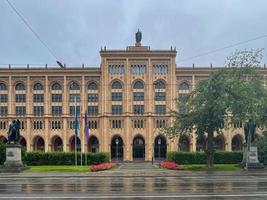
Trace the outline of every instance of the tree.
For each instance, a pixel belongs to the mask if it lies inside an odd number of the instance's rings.
[[[176,110],[170,111],[174,121],[171,126],[164,129],[164,132],[170,137],[174,137],[183,134],[190,134],[194,132],[200,137],[207,133],[208,145],[207,152],[207,165],[209,168],[213,167],[214,153],[215,152],[213,142],[215,133],[221,134],[224,128],[226,128],[232,120],[240,120],[244,122],[251,117],[256,123],[262,123],[265,119],[265,111],[267,110],[263,102],[267,99],[261,76],[258,74],[259,68],[258,70],[259,59],[261,59],[261,51],[256,50],[246,51],[237,51],[230,57],[226,67],[210,73],[209,78],[198,83],[195,89],[187,98],[178,100],[178,107],[184,107],[187,112],[180,112]]]

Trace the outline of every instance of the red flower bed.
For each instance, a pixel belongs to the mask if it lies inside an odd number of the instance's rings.
[[[91,171],[95,172],[96,171],[100,171],[110,169],[116,166],[116,164],[114,163],[110,163],[106,162],[108,163],[102,163],[97,165],[93,165],[90,167]]]
[[[166,161],[161,161],[160,163],[160,167],[166,168],[169,169],[175,169],[173,170],[183,169],[183,166],[178,164],[174,162]]]

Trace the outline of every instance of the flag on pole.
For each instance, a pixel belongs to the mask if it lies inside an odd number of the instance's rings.
[[[77,109],[75,109],[75,128],[74,126],[75,130],[75,136],[77,139],[78,135],[78,116]]]
[[[85,112],[85,116],[84,121],[85,125],[84,128],[84,132],[86,140],[87,143],[89,139],[89,132],[88,125],[87,116],[87,112]]]

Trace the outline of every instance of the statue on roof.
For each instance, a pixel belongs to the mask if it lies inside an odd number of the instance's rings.
[[[142,32],[140,32],[139,28],[135,35],[136,41],[136,43],[140,43],[142,39]]]

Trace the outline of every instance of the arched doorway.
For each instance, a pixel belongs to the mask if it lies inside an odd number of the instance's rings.
[[[54,136],[51,141],[51,145],[52,143],[51,148],[52,146],[51,150],[54,151],[63,151],[63,143],[62,139],[58,136]]]
[[[88,152],[90,152],[94,153],[99,152],[99,142],[96,136],[91,136],[88,141],[88,146],[87,144],[88,150]]]
[[[186,135],[181,135],[179,139],[179,145],[178,143],[179,150],[185,152],[189,152],[190,150],[190,140],[188,136]]]
[[[70,152],[75,152],[75,136],[72,136],[69,140],[69,146]],[[77,138],[77,151],[81,151],[81,142],[78,136]]]
[[[141,136],[136,136],[133,140],[133,159],[136,160],[144,160],[145,158],[145,141],[143,137]]]
[[[114,159],[123,160],[123,156],[124,152],[123,147],[123,141],[121,137],[119,136],[114,136],[111,141],[111,159]]]
[[[203,151],[207,149],[207,140],[205,136],[199,136],[197,137],[196,146],[196,151]]]
[[[26,140],[22,135],[20,138],[20,145],[25,148],[27,148],[27,144]]]
[[[214,141],[214,146],[216,150],[223,151],[225,150],[225,140],[223,135],[220,135],[216,136],[216,137]]]
[[[0,142],[6,144],[7,142],[7,141],[6,137],[2,136],[0,136]]]
[[[45,151],[45,143],[43,138],[39,136],[36,136],[33,141],[33,150],[36,151]]]
[[[232,146],[232,151],[240,151],[242,150],[242,146],[243,142],[242,143],[243,139],[242,141],[242,136],[238,134],[236,135],[232,138],[232,143],[231,148]]]
[[[159,160],[161,159],[165,159],[166,157],[167,147],[166,140],[164,136],[159,135],[159,136],[156,137],[154,141],[154,158]]]

